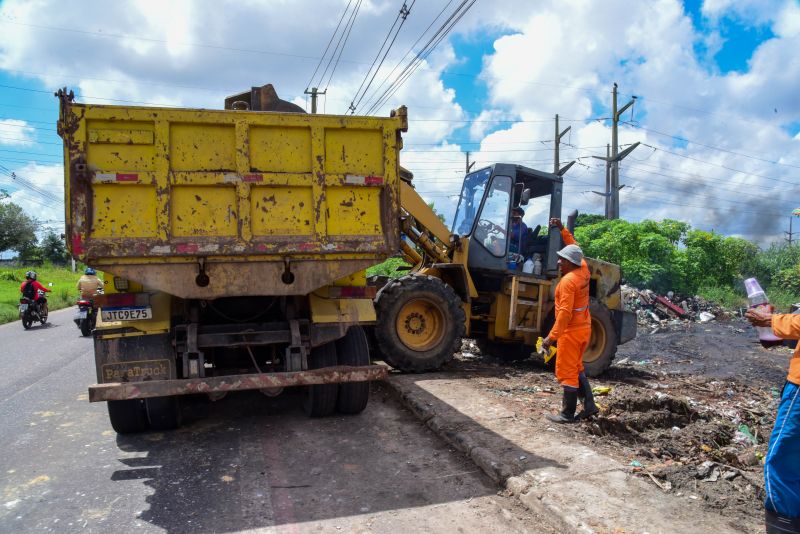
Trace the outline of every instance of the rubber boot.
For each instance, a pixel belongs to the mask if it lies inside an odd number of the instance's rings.
[[[767,534],[795,534],[800,533],[800,517],[790,517],[782,516],[771,510],[767,509],[765,511],[765,525]]]
[[[581,420],[589,418],[599,413],[599,410],[594,401],[591,385],[584,373],[580,373],[579,378],[579,385],[580,383],[579,394],[583,404],[583,408],[575,419],[577,420]]]
[[[571,423],[575,422],[575,411],[577,406],[578,394],[578,390],[574,388],[569,388],[565,387],[563,391],[562,404],[562,410],[558,415],[546,414],[546,418],[551,421],[557,423]]]

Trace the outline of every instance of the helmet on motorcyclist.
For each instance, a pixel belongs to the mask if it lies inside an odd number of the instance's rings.
[[[35,281],[37,277],[37,273],[34,271],[30,271],[26,272],[26,279],[34,280]]]
[[[90,267],[87,267],[85,270],[85,274],[88,275],[96,275],[96,270]]]

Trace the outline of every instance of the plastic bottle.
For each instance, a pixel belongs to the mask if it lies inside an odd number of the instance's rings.
[[[530,274],[534,272],[534,264],[533,259],[529,258],[524,262],[523,266],[523,270],[522,268],[523,273]]]
[[[765,292],[761,287],[758,281],[754,278],[744,280],[745,288],[748,296],[749,306],[752,309],[763,309],[770,312],[769,302]],[[772,333],[772,327],[756,327],[761,344],[766,347],[773,346],[781,343],[783,341]]]
[[[539,254],[534,254],[533,259],[533,274],[538,276],[542,274],[542,266],[541,255]]]

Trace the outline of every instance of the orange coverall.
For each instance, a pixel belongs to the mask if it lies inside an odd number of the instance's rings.
[[[558,351],[556,360],[555,375],[561,386],[579,387],[579,374],[584,371],[582,356],[588,344],[591,334],[591,319],[589,311],[589,291],[590,275],[586,261],[582,260],[581,267],[562,277],[556,288],[555,295],[555,322],[549,334],[550,341],[558,341]],[[564,228],[560,231],[565,245],[578,244],[568,229]]]

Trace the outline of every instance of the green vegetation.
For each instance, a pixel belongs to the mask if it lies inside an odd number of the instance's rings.
[[[397,278],[406,274],[407,274],[408,270],[397,270],[400,266],[409,266],[402,258],[394,257],[388,259],[382,263],[371,267],[367,269],[367,277],[379,275],[384,276],[388,276],[392,278]]]
[[[81,270],[75,273],[68,269],[47,264],[41,267],[34,268],[38,275],[37,280],[52,291],[47,296],[49,309],[52,311],[74,305],[77,297],[76,283],[82,272]],[[20,295],[20,285],[25,279],[25,272],[31,268],[12,268],[0,267],[0,324],[10,322],[18,319],[18,306]]]
[[[606,220],[596,215],[581,215],[576,222],[575,236],[587,256],[621,265],[625,283],[663,293],[671,290],[681,294],[697,294],[726,306],[738,307],[746,303],[742,280],[755,276],[766,289],[772,303],[780,310],[787,310],[791,304],[800,301],[800,245],[776,244],[765,250],[746,240],[694,229],[687,223],[673,220],[632,222],[621,220]]]

